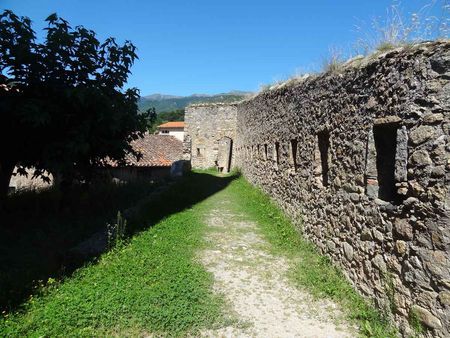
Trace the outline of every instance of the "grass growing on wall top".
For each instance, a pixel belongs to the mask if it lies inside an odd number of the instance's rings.
[[[321,298],[329,298],[341,305],[349,319],[358,325],[363,336],[384,338],[389,337],[397,337],[397,332],[383,315],[359,295],[355,291],[339,269],[332,264],[329,259],[319,254],[312,244],[302,238],[299,233],[279,208],[271,201],[269,197],[256,188],[252,186],[242,178],[233,182],[229,188],[234,190],[235,194],[239,199],[238,205],[242,212],[249,213],[260,225],[264,235],[272,245],[275,252],[290,257],[294,263],[291,267],[291,278],[297,286],[305,289],[315,296]]]

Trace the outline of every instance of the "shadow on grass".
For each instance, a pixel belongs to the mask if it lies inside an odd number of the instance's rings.
[[[143,230],[156,223],[162,219],[176,213],[191,207],[203,200],[227,187],[233,180],[239,177],[238,173],[224,176],[218,176],[213,173],[205,171],[206,172],[190,172],[183,178],[174,185],[165,190],[154,199],[153,198],[140,204],[137,209],[128,220],[129,224],[129,234],[133,234],[137,231]]]
[[[58,214],[53,207],[36,204],[36,199],[44,198],[47,204],[52,204],[56,198],[50,192],[34,193],[34,196],[25,196],[19,204],[12,201],[9,214],[0,215],[2,223],[10,226],[0,226],[0,310],[9,312],[17,309],[39,285],[51,278],[61,279],[70,276],[76,269],[93,260],[97,257],[86,257],[81,260],[67,260],[67,251],[97,231],[105,228],[106,223],[113,221],[118,211],[134,207],[128,216],[127,237],[152,226],[162,219],[192,206],[223,189],[239,175],[231,175],[220,177],[207,172],[191,172],[154,197],[144,197],[155,188],[139,184],[130,184],[125,188],[120,186],[109,191],[100,191],[84,192],[77,196],[78,200],[72,204],[71,210]]]

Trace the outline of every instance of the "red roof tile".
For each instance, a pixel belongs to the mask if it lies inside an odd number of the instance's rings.
[[[159,125],[158,128],[183,128],[185,127],[185,123],[182,121],[178,122],[169,122]]]
[[[171,166],[173,162],[182,159],[183,149],[183,145],[181,141],[172,136],[164,135],[146,134],[141,138],[131,142],[133,149],[141,153],[142,157],[138,161],[134,156],[130,154],[126,156],[126,161],[128,166],[147,167],[152,167]]]

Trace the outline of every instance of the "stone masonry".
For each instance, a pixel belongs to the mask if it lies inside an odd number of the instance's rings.
[[[326,255],[339,265],[357,290],[390,313],[404,336],[411,334],[409,319],[413,312],[426,328],[425,337],[450,337],[450,331],[450,81],[450,41],[421,44],[370,57],[350,60],[338,71],[289,81],[234,105],[191,106],[186,113],[187,149],[194,168],[212,167],[217,157],[217,146],[221,137],[228,136],[233,140],[233,166],[239,167],[246,178],[271,196],[310,240]]]
[[[186,148],[184,159],[191,160],[192,167],[204,169],[214,167],[219,167],[220,162],[225,162],[226,155],[231,155],[231,167],[234,163],[234,151],[229,154],[224,154],[218,151],[227,147],[221,147],[221,143],[226,143],[230,139],[232,143],[236,138],[236,130],[237,124],[236,120],[237,104],[222,104],[218,103],[208,105],[200,104],[187,107],[185,118],[185,139],[184,143]],[[233,143],[230,148],[233,149]]]

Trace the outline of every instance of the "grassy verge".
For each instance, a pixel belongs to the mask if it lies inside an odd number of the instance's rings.
[[[61,282],[52,281],[37,294],[30,297],[20,312],[6,315],[0,321],[0,336],[136,336],[159,333],[171,336],[194,334],[202,328],[209,328],[224,320],[221,313],[222,299],[212,293],[212,277],[194,258],[195,252],[202,247],[204,226],[201,220],[208,202],[200,202],[227,185],[229,179],[197,174],[192,174],[162,194],[158,200],[142,204],[138,213],[130,222],[131,227],[153,226],[143,230],[127,243],[102,256],[98,262],[80,269],[71,277]]]
[[[302,237],[283,213],[268,197],[259,190],[253,187],[241,177],[229,187],[238,200],[238,208],[260,224],[262,232],[271,244],[276,253],[299,259],[292,259],[295,264],[292,268],[292,279],[297,286],[304,288],[316,297],[324,297],[329,298],[341,305],[349,319],[360,327],[360,331],[363,336],[386,338],[384,337],[397,337],[396,330],[392,328],[382,314],[355,292],[340,270],[332,265],[328,258],[320,255],[314,247]]]
[[[65,257],[67,250],[101,229],[105,228],[106,223],[114,219],[119,210],[123,211],[154,190],[156,184],[145,182],[137,182],[119,185],[110,183],[97,183],[87,188],[79,187],[74,187],[67,196],[66,207],[62,210],[59,205],[61,194],[58,189],[52,188],[40,191],[24,191],[11,195],[8,199],[5,212],[0,215],[1,222],[0,231],[0,311],[10,311],[23,301],[42,280],[59,278],[70,273],[77,266],[68,266]]]

